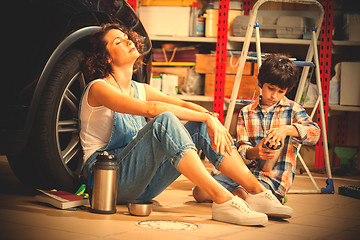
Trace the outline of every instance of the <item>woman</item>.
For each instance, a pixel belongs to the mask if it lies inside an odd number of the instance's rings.
[[[235,197],[212,178],[200,160],[196,150],[201,149],[214,166],[240,184],[267,208],[278,207],[270,197],[263,201],[265,195],[271,194],[257,181],[242,161],[233,144],[231,136],[217,118],[200,106],[165,95],[147,84],[142,84],[131,80],[133,73],[134,65],[141,63],[141,44],[134,32],[116,24],[106,24],[91,37],[92,50],[85,59],[84,66],[87,77],[95,80],[89,83],[83,95],[80,114],[81,128],[80,134],[84,155],[85,166],[84,170],[90,177],[92,173],[91,167],[95,162],[97,154],[105,150],[116,156],[119,165],[118,188],[118,204],[134,199],[149,200],[155,197],[182,174],[209,194],[213,201],[212,215],[214,220],[244,225],[263,225],[268,222],[265,214],[253,211],[247,203],[240,198]],[[179,120],[190,121],[184,126]],[[145,117],[153,119],[146,123]]]

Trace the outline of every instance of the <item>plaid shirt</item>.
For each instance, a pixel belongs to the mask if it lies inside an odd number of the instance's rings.
[[[297,103],[285,97],[276,104],[268,113],[262,108],[259,102],[261,98],[261,95],[255,102],[242,108],[239,114],[237,126],[238,150],[241,156],[256,178],[269,184],[278,195],[284,196],[291,186],[295,177],[296,163],[296,154],[299,144],[315,145],[320,136],[320,130],[318,125],[312,121],[304,109]],[[271,129],[280,127],[286,125],[294,125],[299,132],[300,138],[286,136],[279,158],[272,171],[266,172],[257,170],[256,167],[258,160],[246,159],[246,150],[255,146],[260,142],[262,138],[266,137],[266,132]]]

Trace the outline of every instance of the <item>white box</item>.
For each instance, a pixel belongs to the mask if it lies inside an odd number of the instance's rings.
[[[141,6],[139,9],[139,15],[140,19],[149,35],[172,36],[189,36],[190,16],[191,7],[179,7],[157,6]]]
[[[352,14],[346,14],[344,15],[345,19],[345,34],[347,38],[348,36],[348,40],[353,41],[360,41],[360,30],[359,26],[360,22],[360,14],[350,13]]]
[[[284,38],[297,39],[302,38],[302,37],[305,32],[305,25],[306,27],[305,19],[304,17],[296,16],[280,16],[277,20],[276,34],[278,38]]]
[[[176,75],[167,74],[163,74],[162,77],[162,92],[169,95],[177,95],[178,93],[178,81],[179,77]]]
[[[340,84],[340,105],[360,106],[360,62],[343,62],[341,63]]]

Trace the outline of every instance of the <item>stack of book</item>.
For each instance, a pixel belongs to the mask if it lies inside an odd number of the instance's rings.
[[[77,207],[84,205],[89,205],[89,199],[81,196],[64,191],[60,191],[52,190],[48,191],[44,190],[37,189],[41,194],[36,195],[35,197],[37,200],[41,202],[50,204],[60,209],[67,209]]]

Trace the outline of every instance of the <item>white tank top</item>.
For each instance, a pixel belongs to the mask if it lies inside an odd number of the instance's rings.
[[[97,150],[107,145],[110,139],[112,131],[114,116],[114,111],[111,110],[103,106],[93,107],[89,105],[88,100],[88,94],[89,90],[94,83],[100,81],[106,81],[103,79],[93,80],[89,85],[83,95],[81,103],[81,109],[79,117],[80,119],[80,139],[84,154],[83,158],[84,162]],[[139,99],[146,101],[145,88],[143,84],[137,82],[133,82],[137,85]]]

